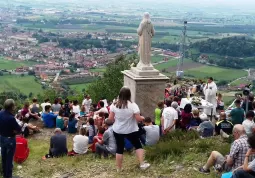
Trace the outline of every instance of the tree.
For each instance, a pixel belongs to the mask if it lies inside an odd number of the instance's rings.
[[[102,78],[94,82],[90,85],[88,86],[87,93],[91,96],[94,101],[98,101],[103,96],[105,96],[108,100],[112,100],[118,96],[119,91],[123,85],[123,74],[120,72],[125,70],[130,69],[130,65],[134,62],[137,57],[134,55],[127,58],[126,56],[122,55],[118,57],[117,57],[114,62],[108,65],[104,74]]]
[[[34,95],[33,94],[31,91],[29,94],[29,98],[30,98]]]

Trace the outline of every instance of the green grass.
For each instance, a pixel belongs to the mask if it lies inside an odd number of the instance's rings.
[[[97,72],[102,73],[106,71],[106,68],[95,68],[93,69],[93,68],[88,70],[91,72]]]
[[[90,84],[91,83],[86,83],[82,84],[78,84],[70,85],[68,86],[73,90],[77,91],[82,92],[83,88],[84,89],[86,90]]]
[[[183,178],[218,178],[218,176],[212,171],[210,175],[199,174],[195,169],[199,167],[205,163],[209,155],[212,150],[217,150],[224,155],[228,153],[229,151],[230,144],[218,137],[206,139],[199,139],[196,133],[192,132],[187,133],[179,131],[174,132],[165,137],[155,146],[146,148],[146,160],[151,163],[151,167],[148,170],[144,171],[139,170],[135,155],[126,153],[124,154],[123,171],[119,173],[116,172],[114,157],[107,159],[95,159],[93,154],[91,153],[81,156],[56,158],[44,160],[40,159],[48,152],[50,136],[52,135],[53,130],[45,129],[42,132],[35,135],[29,139],[30,154],[28,159],[22,164],[22,169],[17,169],[16,163],[14,166],[15,174],[22,177],[31,178],[61,177],[65,174],[70,174],[70,177],[75,177],[79,178],[84,177],[91,177],[96,178],[100,177],[107,178],[119,178],[123,177],[128,178],[143,178],[167,177],[176,178],[178,177]],[[73,135],[67,134],[68,140],[68,150],[72,150],[72,141]],[[176,166],[183,166],[182,170],[176,171]]]
[[[36,64],[37,64],[37,62],[31,61],[24,61],[20,62],[18,61],[8,60],[2,57],[0,57],[0,69],[4,69],[9,70],[16,69],[17,67],[26,66],[32,66]]]
[[[201,78],[199,79],[205,78],[211,76],[216,80],[229,80],[229,81],[242,77],[247,76],[247,72],[243,70],[234,69],[230,69],[218,67],[210,66],[201,66],[203,67],[199,67],[191,69],[190,69],[186,71],[185,72],[186,75],[192,76],[196,78]]]
[[[22,77],[18,75],[3,75],[5,76],[0,76],[0,92],[9,91],[15,91],[19,90],[22,93],[29,95],[30,92],[32,92],[35,96],[43,91],[40,84],[36,82],[35,82],[34,78],[35,80],[34,76],[26,76]]]

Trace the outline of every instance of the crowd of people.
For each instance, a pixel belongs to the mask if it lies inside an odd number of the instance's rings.
[[[94,105],[89,95],[86,94],[81,104],[77,100],[71,101],[67,99],[57,98],[51,103],[49,99],[45,99],[44,103],[39,104],[37,99],[33,99],[31,104],[25,102],[24,107],[16,113],[15,102],[11,99],[7,99],[4,104],[4,108],[0,113],[0,125],[2,168],[4,178],[12,177],[13,160],[18,163],[24,162],[29,155],[29,150],[26,138],[33,133],[39,132],[45,128],[54,128],[54,135],[50,138],[49,151],[42,158],[43,160],[56,157],[84,155],[90,152],[94,152],[96,158],[115,156],[116,160],[117,172],[122,170],[123,155],[124,151],[129,151],[134,149],[139,163],[140,169],[144,170],[150,167],[150,164],[144,161],[144,153],[143,146],[151,146],[157,144],[161,136],[168,134],[176,129],[180,129],[185,132],[196,131],[200,134],[201,138],[211,137],[215,135],[220,135],[225,138],[233,136],[235,140],[231,146],[229,154],[225,156],[216,151],[212,152],[207,162],[198,170],[202,173],[209,174],[212,166],[219,172],[233,171],[233,178],[240,178],[244,176],[255,177],[255,161],[253,155],[255,152],[255,127],[254,118],[255,106],[253,93],[249,95],[248,112],[245,112],[246,102],[239,94],[231,107],[224,109],[223,96],[217,92],[217,86],[212,83],[213,79],[209,77],[207,85],[200,86],[199,92],[203,91],[206,100],[213,101],[215,111],[209,112],[196,108],[190,103],[186,104],[184,108],[180,107],[182,97],[187,97],[187,91],[185,96],[185,93],[178,89],[173,92],[169,84],[165,91],[165,100],[158,103],[156,108],[154,117],[145,117],[140,114],[140,110],[137,104],[131,101],[131,92],[129,88],[123,87],[120,91],[118,96],[113,102],[109,102],[104,98]],[[69,151],[67,147],[67,133],[74,134],[73,141],[73,147]],[[42,122],[45,126],[41,129],[36,125],[31,124],[31,120]]]

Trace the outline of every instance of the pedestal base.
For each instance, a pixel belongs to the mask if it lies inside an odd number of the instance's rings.
[[[157,103],[164,100],[164,92],[165,86],[169,78],[164,75],[160,73],[156,70],[154,71],[156,75],[150,75],[150,71],[141,71],[141,73],[133,72],[134,71],[133,67],[131,70],[127,70],[122,72],[124,75],[124,86],[126,86],[130,88],[132,97],[131,100],[136,103],[137,103],[141,111],[141,114],[146,117],[150,117],[154,120],[155,116],[154,115],[155,108],[157,107]],[[137,75],[140,74],[142,75]]]

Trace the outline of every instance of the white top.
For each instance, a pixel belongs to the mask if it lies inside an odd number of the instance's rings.
[[[92,99],[84,99],[82,103],[83,106],[84,104],[85,108],[85,112],[88,113],[89,113],[91,104],[92,104]]]
[[[41,104],[42,110],[42,112],[45,112],[45,106],[50,105],[51,107],[51,103],[46,102],[48,103],[43,103]]]
[[[77,135],[73,138],[74,146],[73,144],[73,149],[76,153],[81,154],[85,154],[88,150],[88,146],[89,140],[87,136]]]
[[[108,109],[106,108],[102,108],[100,109],[96,112],[97,114],[102,113],[108,113]]]
[[[248,119],[244,120],[242,124],[244,128],[247,135],[251,135],[253,131],[252,130],[254,127],[255,129],[255,125],[254,121],[249,121],[251,120]]]
[[[115,105],[111,105],[110,111],[111,110],[115,115],[115,121],[113,125],[113,131],[119,134],[127,134],[138,131],[139,130],[137,122],[135,118],[134,119],[134,114],[140,114],[140,111],[138,105],[135,103],[131,103],[129,100],[127,108],[121,109],[117,108]]]
[[[162,115],[164,119],[164,124],[163,128],[164,130],[171,126],[173,124],[174,120],[177,120],[178,118],[178,114],[176,110],[172,107],[168,107],[164,109]],[[175,130],[175,125],[174,127],[170,130]]]
[[[80,106],[78,105],[74,106],[73,104],[72,108],[72,112],[76,114],[80,114]]]

